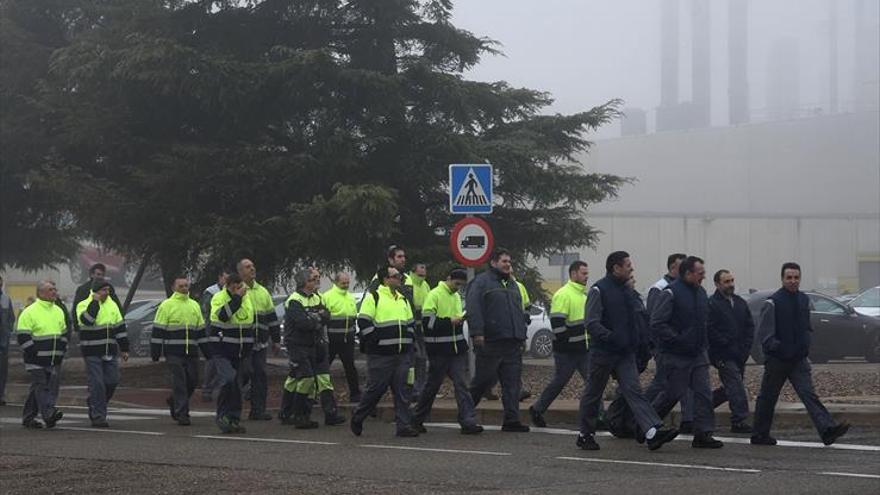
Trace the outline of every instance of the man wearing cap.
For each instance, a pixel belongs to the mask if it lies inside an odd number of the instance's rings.
[[[117,304],[110,296],[110,283],[104,278],[94,280],[91,294],[77,305],[76,311],[81,352],[87,368],[89,395],[88,399],[89,417],[93,427],[108,427],[107,416],[107,404],[111,400],[119,381],[119,367],[117,355],[121,355],[124,362],[128,360],[129,343],[121,310]]]

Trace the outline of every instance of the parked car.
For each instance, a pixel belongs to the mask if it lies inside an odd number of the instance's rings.
[[[880,319],[874,318],[857,313],[854,309],[828,296],[807,290],[806,294],[812,302],[811,325],[813,330],[810,354],[810,360],[815,363],[824,363],[831,359],[838,359],[850,356],[864,356],[868,362],[880,362]],[[759,322],[759,313],[765,301],[774,291],[759,291],[748,295],[747,300],[757,326]],[[763,354],[760,343],[756,337],[751,356],[758,362],[763,362]]]
[[[150,344],[152,325],[154,318],[159,305],[164,299],[151,299],[147,300],[138,301],[138,306],[126,313],[125,319],[130,346],[130,355],[134,357],[148,357],[150,354]]]
[[[856,312],[860,314],[877,318],[880,318],[880,286],[871,288],[864,291],[849,302],[849,306],[853,308]]]

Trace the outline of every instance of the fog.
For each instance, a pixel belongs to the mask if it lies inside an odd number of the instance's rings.
[[[691,68],[692,0],[645,0],[597,1],[555,0],[460,0],[455,3],[454,21],[458,26],[500,42],[505,56],[487,57],[468,76],[480,80],[506,80],[511,84],[549,91],[556,100],[550,112],[575,112],[612,98],[623,98],[628,106],[647,110],[648,131],[654,130],[654,115],[660,102],[661,12],[678,3],[679,101],[689,101],[692,95]],[[832,112],[831,40],[836,39],[837,111],[852,111],[857,107],[857,90],[877,94],[878,23],[880,4],[877,0],[738,0],[747,3],[747,16],[749,108],[753,122],[772,119],[773,94],[789,99],[798,116]],[[711,85],[711,125],[725,125],[729,122],[728,85],[728,1],[711,1],[709,14]],[[856,78],[856,10],[860,8],[867,32],[859,57],[864,75]],[[601,138],[619,135],[619,126],[613,124],[600,132]],[[832,26],[836,26],[837,36],[832,37]],[[779,81],[768,85],[768,77]]]

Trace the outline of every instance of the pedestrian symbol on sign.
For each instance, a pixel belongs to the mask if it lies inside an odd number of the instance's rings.
[[[474,171],[472,169],[468,171],[467,177],[455,198],[454,204],[460,206],[487,206],[489,203],[487,196]]]
[[[493,173],[491,164],[450,164],[449,169],[449,186],[448,190],[449,200],[449,211],[453,214],[491,214],[493,207]]]

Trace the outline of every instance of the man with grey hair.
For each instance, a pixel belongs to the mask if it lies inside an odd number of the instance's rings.
[[[38,429],[44,426],[36,418],[40,414],[47,428],[52,428],[64,416],[55,406],[58,388],[56,367],[62,362],[66,350],[68,339],[66,319],[63,310],[56,305],[57,290],[53,281],[41,281],[37,286],[37,300],[21,312],[16,332],[18,344],[23,354],[23,362],[31,380],[30,390],[23,409],[23,425],[27,428]]]
[[[320,274],[315,268],[298,271],[294,276],[296,291],[287,298],[285,317],[285,341],[290,357],[290,372],[283,385],[282,407],[278,417],[283,424],[291,424],[300,429],[316,428],[319,424],[311,420],[311,398],[318,397],[325,414],[325,425],[330,426],[343,424],[346,420],[338,412],[329,370],[326,329],[330,316],[317,290],[320,282]]]
[[[5,396],[5,390],[8,373],[8,357],[10,336],[14,328],[15,318],[12,301],[8,295],[3,292],[3,279],[0,275],[0,406],[6,405]]]

